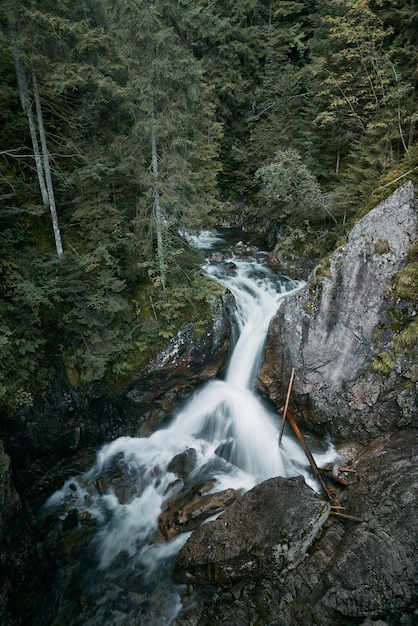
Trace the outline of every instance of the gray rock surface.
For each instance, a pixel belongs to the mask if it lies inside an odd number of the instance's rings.
[[[417,418],[417,372],[413,373],[414,358],[397,363],[398,372],[389,377],[383,377],[370,371],[373,358],[388,347],[393,336],[397,304],[392,297],[392,280],[396,273],[404,266],[410,245],[418,239],[418,216],[413,183],[407,183],[358,222],[349,235],[346,243],[333,254],[328,264],[324,263],[313,272],[305,288],[285,302],[272,322],[267,343],[265,362],[260,375],[261,388],[279,407],[283,404],[291,369],[295,366],[296,372],[292,396],[296,413],[307,422],[311,420],[334,438],[340,440],[367,439],[392,430],[399,425],[412,425]],[[404,390],[407,377],[414,383],[407,398]]]
[[[210,480],[209,484],[205,484],[193,489],[180,492],[168,500],[159,518],[159,530],[164,538],[169,541],[175,536],[183,532],[188,532],[199,527],[205,519],[209,518],[222,512],[240,496],[239,492],[233,489],[228,489],[214,493],[206,493],[213,485]]]
[[[272,568],[260,554],[256,529],[253,549],[239,548],[243,527],[254,525],[255,530],[266,515],[262,509],[238,507],[238,503],[245,504],[245,496],[229,508],[216,522],[210,523],[191,537],[181,553],[182,580],[186,579],[184,568],[191,572],[191,580],[198,580],[201,567],[206,583],[217,584],[217,591],[209,603],[189,621],[188,613],[176,623],[203,626],[241,626],[252,623],[261,626],[353,626],[360,624],[389,624],[393,626],[415,626],[418,622],[418,600],[417,585],[418,573],[417,548],[418,526],[418,430],[411,429],[378,438],[361,449],[350,468],[349,486],[336,494],[346,513],[364,521],[356,522],[330,515],[303,558],[293,567]],[[220,562],[224,569],[226,560],[235,554],[226,542],[226,537],[247,562],[247,568],[241,559],[241,579],[217,578],[214,563]],[[277,519],[279,524],[288,517],[303,521],[304,496],[297,511],[282,508]],[[263,565],[256,580],[246,576],[245,570],[255,571],[254,560],[259,559]],[[226,516],[228,527],[224,531],[221,525]],[[266,547],[275,543],[269,536]]]
[[[328,516],[331,506],[322,500],[307,486],[302,476],[290,479],[276,478],[266,481],[255,487],[233,503],[221,516],[201,527],[190,537],[178,555],[174,576],[176,581],[206,584],[229,584],[242,580],[274,579],[285,572],[295,568],[302,560]]]
[[[139,373],[136,379],[132,380],[123,394],[123,403],[124,413],[130,425],[136,424],[135,436],[148,436],[161,425],[173,409],[199,384],[215,376],[225,365],[226,354],[229,346],[229,334],[230,328],[226,306],[222,300],[212,302],[213,320],[197,338],[195,324],[185,324],[163,351],[157,355],[146,370]]]
[[[345,615],[357,617],[392,613],[417,600],[418,561],[417,556],[418,520],[418,430],[411,429],[380,437],[368,445],[358,456],[355,464],[356,478],[343,498],[347,511],[364,519],[363,523],[354,526],[347,531],[339,547],[338,556],[331,565],[327,573],[329,586],[321,601],[324,606],[332,608]]]

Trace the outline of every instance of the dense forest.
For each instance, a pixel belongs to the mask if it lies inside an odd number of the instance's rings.
[[[418,2],[414,0],[67,0],[2,0],[0,7],[0,157],[0,404],[5,415],[31,402],[32,388],[42,389],[55,366],[62,363],[73,386],[101,380],[116,381],[142,365],[187,319],[204,320],[209,314],[213,286],[200,273],[200,253],[189,245],[189,235],[213,226],[225,202],[249,211],[268,230],[280,223],[281,245],[307,247],[311,254],[325,255],[343,235],[354,219],[418,172],[417,46]],[[412,250],[411,261],[397,283],[401,295],[417,301],[418,263]],[[400,340],[407,344],[418,333],[409,327]]]

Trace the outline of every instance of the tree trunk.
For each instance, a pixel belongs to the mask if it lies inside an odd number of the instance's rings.
[[[35,160],[37,175],[43,203],[47,206],[49,205],[49,200],[45,180],[41,156],[37,136],[36,126],[28,92],[27,81],[26,75],[17,53],[14,47],[12,47],[12,52],[14,60],[16,74],[21,105],[24,112],[26,113],[28,121]]]
[[[159,266],[160,276],[163,289],[165,289],[166,283],[164,264],[163,238],[162,233],[163,215],[160,203],[159,178],[157,143],[154,122],[155,121],[154,104],[152,99],[150,109],[152,121],[151,136],[152,166],[154,181],[154,188],[153,192],[154,200],[154,214],[156,226],[157,242],[157,251]]]
[[[47,145],[46,136],[43,120],[41,104],[36,76],[34,70],[32,70],[32,75],[34,95],[37,116],[38,126],[43,158],[43,164],[47,188],[49,204],[58,259],[62,257],[63,251],[62,243],[56,207],[55,198],[52,179],[50,165],[49,154]]]

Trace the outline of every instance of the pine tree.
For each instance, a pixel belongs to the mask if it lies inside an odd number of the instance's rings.
[[[307,80],[306,65],[309,53],[309,43],[312,28],[310,15],[312,2],[278,2],[270,1],[264,24],[260,30],[263,43],[263,71],[260,83],[256,90],[250,123],[252,128],[251,139],[253,159],[265,164],[272,161],[277,150],[284,150],[291,146],[306,154],[308,146],[308,134],[305,119],[306,100],[310,97],[311,86]]]
[[[187,49],[176,31],[172,3],[163,0],[138,3],[131,0],[121,0],[108,6],[108,13],[114,25],[116,36],[127,67],[127,78],[124,86],[126,110],[131,120],[131,139],[125,146],[125,158],[135,162],[134,175],[138,185],[137,228],[145,240],[156,239],[158,272],[161,285],[165,288],[170,255],[174,253],[177,245],[174,240],[178,231],[201,228],[210,204],[210,195],[214,190],[213,185],[207,185],[206,172],[213,167],[219,129],[213,122],[211,109],[203,100],[205,93],[201,86],[199,64]],[[215,178],[211,175],[207,178],[213,183]]]

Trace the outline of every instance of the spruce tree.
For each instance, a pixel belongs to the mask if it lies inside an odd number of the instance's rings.
[[[126,64],[126,81],[124,85],[126,111],[131,120],[130,137],[125,144],[125,162],[129,161],[138,187],[136,227],[146,245],[155,241],[159,280],[164,289],[171,256],[176,250],[179,231],[200,229],[205,223],[205,218],[211,203],[210,194],[214,192],[214,176],[206,173],[213,168],[219,129],[213,122],[211,108],[203,99],[206,95],[200,81],[201,76],[199,64],[182,41],[173,24],[175,16],[172,4],[165,0],[148,1],[140,3],[129,0],[120,0],[108,4],[108,12],[120,50]]]

